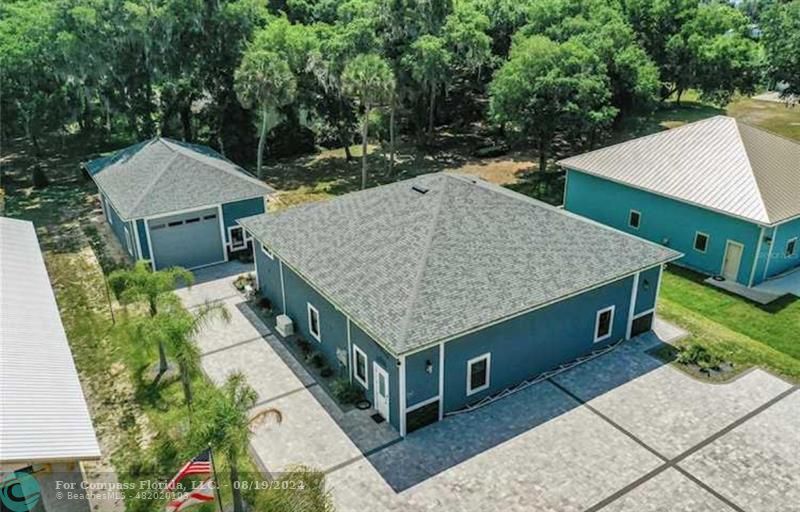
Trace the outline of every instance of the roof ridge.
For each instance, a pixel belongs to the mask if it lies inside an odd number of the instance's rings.
[[[164,174],[171,163],[176,159],[178,155],[174,154],[171,158],[167,159],[162,166],[157,172],[155,178],[151,181],[149,185],[142,190],[142,192],[131,208],[128,210],[131,212],[136,211],[136,210],[159,181]]]
[[[630,139],[589,151],[570,156],[559,160],[554,163],[563,166],[563,162],[576,157],[579,157],[594,153],[599,152],[618,147],[623,145],[673,133],[691,127],[695,127],[700,124],[709,122],[719,118],[731,120],[735,122],[737,121],[735,117],[720,114],[696,121],[686,123],[682,125],[666,129],[639,137],[635,137]]]
[[[165,138],[161,138],[162,142],[169,147],[172,151],[192,159],[199,162],[207,164],[227,174],[236,178],[242,178],[262,187],[272,188],[263,181],[259,179],[240,166],[225,158],[223,162],[226,162],[240,171],[236,172],[220,164],[219,158],[203,154],[195,150],[187,148]]]
[[[481,187],[488,191],[502,195],[554,212],[603,229],[607,231],[613,232],[635,240],[644,244],[654,246],[661,249],[671,249],[655,242],[639,237],[594,220],[590,218],[579,215],[564,208],[553,205],[518,192],[482,179],[466,175],[454,173],[443,173],[461,181]]]
[[[426,239],[422,254],[418,264],[414,278],[414,282],[412,290],[401,326],[400,331],[399,341],[404,342],[408,334],[409,328],[413,314],[416,310],[415,306],[419,296],[422,280],[430,254],[438,222],[448,190],[447,184],[448,180],[440,180],[445,184],[442,188],[441,193],[441,197],[434,211],[430,221],[431,227]]]
[[[741,145],[742,151],[744,152],[750,176],[754,183],[757,191],[759,200],[761,205],[762,213],[765,216],[768,223],[772,221],[761,187],[759,180],[753,167],[750,152],[741,133],[739,121],[734,118],[734,125],[736,134]]]

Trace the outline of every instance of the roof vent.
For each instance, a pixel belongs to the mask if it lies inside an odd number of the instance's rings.
[[[425,194],[429,191],[429,189],[418,185],[413,185],[412,188],[412,190],[424,195]]]

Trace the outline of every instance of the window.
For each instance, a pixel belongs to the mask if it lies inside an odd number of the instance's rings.
[[[635,210],[630,210],[629,215],[629,219],[628,223],[631,228],[637,229],[640,227],[641,213]]]
[[[354,366],[353,371],[354,378],[366,388],[368,388],[367,375],[368,360],[366,354],[355,345],[353,345]]]
[[[187,224],[196,223],[200,221],[200,218],[198,217],[194,218],[187,219],[185,220],[185,224]]]
[[[130,232],[127,226],[124,226],[124,231],[126,242],[127,250],[129,254],[133,255],[133,245]]]
[[[165,228],[165,224],[154,224],[149,226],[150,231],[157,230]]]
[[[611,306],[597,312],[596,318],[595,335],[594,343],[596,343],[607,339],[611,336],[615,309],[615,306]]]
[[[702,253],[706,252],[709,240],[709,236],[707,234],[700,232],[696,232],[694,242],[694,249]]]
[[[205,220],[212,220],[216,218],[217,217],[216,214],[210,214],[203,216],[204,221]]]
[[[174,227],[179,226],[183,224],[183,222],[181,219],[180,221],[176,221],[170,222],[167,224],[169,227]]]
[[[318,341],[321,341],[320,322],[319,313],[317,309],[312,305],[308,302],[308,319],[309,331],[314,338]]]
[[[788,239],[786,247],[785,254],[787,257],[791,257],[795,255],[797,247],[797,243],[798,239],[794,238],[789,240]]]
[[[231,250],[237,250],[242,249],[246,247],[247,243],[244,230],[241,226],[232,226],[228,228]]]
[[[477,393],[488,388],[490,381],[490,363],[491,357],[490,353],[487,353],[472,359],[467,362],[467,396]]]
[[[270,259],[274,259],[274,255],[264,244],[260,244],[262,253],[267,257]]]

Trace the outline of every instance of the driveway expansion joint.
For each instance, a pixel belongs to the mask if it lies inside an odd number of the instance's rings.
[[[686,470],[678,465],[682,461],[720,438],[759,414],[771,407],[798,390],[800,386],[793,386],[775,396],[758,407],[747,413],[720,430],[654,469],[585,510],[584,512],[597,512],[669,468],[673,468],[688,478],[696,484],[722,501],[736,512],[745,512],[745,510]],[[580,402],[590,410],[624,433],[629,434],[583,401],[576,397],[555,382],[554,385]]]

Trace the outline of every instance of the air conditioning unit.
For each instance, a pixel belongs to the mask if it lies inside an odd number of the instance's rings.
[[[294,327],[293,322],[290,317],[284,314],[276,316],[276,329],[281,336],[286,337],[290,336],[294,334]]]

